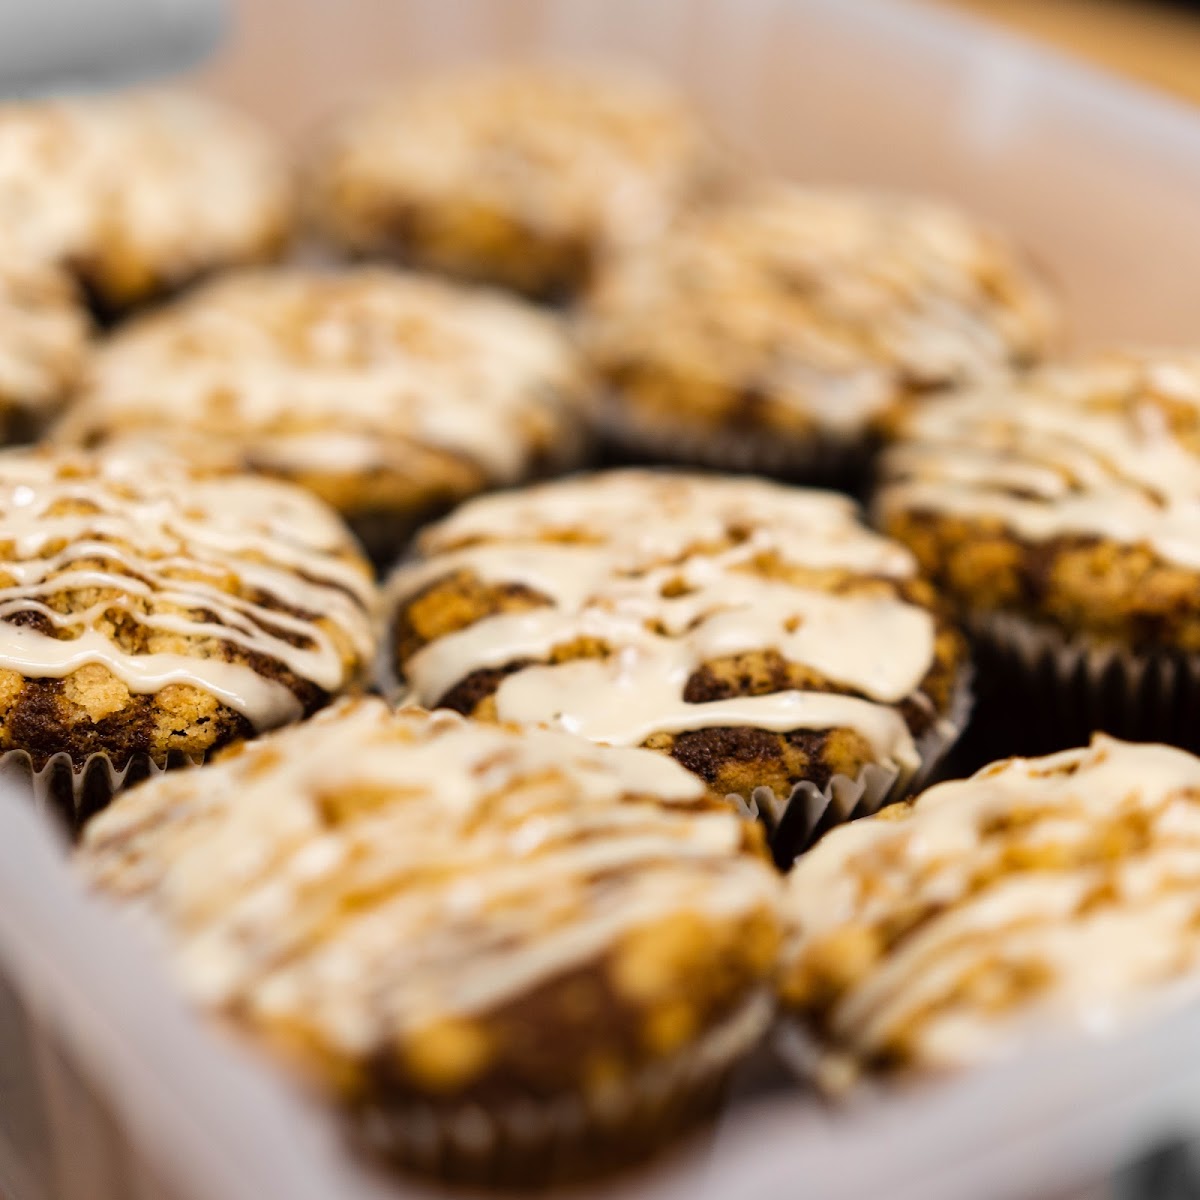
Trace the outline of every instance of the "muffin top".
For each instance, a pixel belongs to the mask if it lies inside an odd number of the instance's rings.
[[[778,877],[757,851],[758,833],[678,766],[650,752],[599,747],[564,734],[472,724],[451,713],[391,712],[381,700],[344,701],[301,726],[249,743],[201,769],[168,775],[128,792],[87,828],[80,862],[93,884],[123,899],[162,931],[177,974],[192,996],[266,1035],[350,1099],[381,1090],[391,1102],[556,1095],[562,1089],[618,1086],[627,1072],[680,1050],[744,1005],[769,976],[778,947]]]
[[[89,324],[71,280],[53,265],[12,255],[0,255],[0,428],[6,428],[18,416],[30,426],[30,432],[55,413],[83,376],[88,354]]]
[[[1200,760],[1174,747],[1125,743],[1097,734],[1090,746],[1038,759],[1013,759],[991,765],[967,780],[939,785],[913,801],[833,831],[797,863],[789,880],[788,909],[796,927],[784,996],[840,1066],[877,1071],[941,1071],[992,1059],[1055,1027],[1101,1030],[1145,1005],[1169,982],[1194,991],[1200,947],[1200,857]]]
[[[1040,368],[1018,383],[977,389],[924,408],[906,423],[904,443],[888,454],[879,509],[886,527],[911,545],[929,571],[972,610],[1015,609],[1075,629],[1142,642],[1167,641],[1200,648],[1200,601],[1196,600],[1200,553],[1200,355],[1111,351]]]
[[[509,721],[553,724],[601,742],[664,748],[723,790],[747,793],[761,783],[787,792],[796,781],[875,761],[916,768],[915,738],[945,714],[962,652],[959,638],[940,621],[908,551],[866,529],[849,499],[752,480],[618,470],[476,500],[420,535],[417,562],[402,567],[391,582],[397,667],[416,701]],[[798,771],[769,735],[797,734],[791,750],[814,759]],[[736,729],[763,733],[747,740]]]
[[[255,127],[207,100],[181,93],[151,91],[75,99],[11,102],[0,107],[0,245],[9,239],[33,256],[72,267],[104,308],[122,308],[217,265],[257,260],[278,251],[291,222],[291,186],[283,157]]]
[[[336,515],[302,490],[258,477],[207,474],[170,460],[11,450],[0,459],[0,749],[26,750],[39,764],[61,750],[78,761],[99,750],[118,762],[139,751],[163,762],[174,749],[194,756],[228,740],[296,719],[365,675],[373,654],[374,589],[369,569]]]
[[[618,385],[627,404],[658,404],[714,425],[774,426],[856,437],[866,431],[887,432],[893,419],[928,391],[1038,359],[1054,339],[1057,322],[1048,296],[1010,244],[993,231],[932,202],[897,196],[779,186],[753,190],[735,200],[688,214],[650,250],[618,259],[592,292],[582,323],[583,339],[603,374]]]
[[[665,85],[635,73],[606,68],[528,66],[482,70],[432,80],[379,99],[347,117],[333,132],[314,167],[316,202],[333,231],[353,243],[374,243],[403,209],[459,200],[467,187],[473,202],[505,215],[532,232],[548,238],[582,237],[603,243],[639,241],[656,234],[679,204],[712,173],[715,153],[708,136],[681,98]]]
[[[341,509],[367,505],[381,475],[398,476],[413,500],[434,487],[456,496],[496,483],[516,481],[540,460],[551,460],[579,441],[584,381],[565,335],[552,318],[508,297],[387,270],[368,268],[335,272],[277,269],[230,274],[123,328],[97,354],[91,381],[59,436],[87,443],[140,439],[171,440],[195,455],[205,452],[306,482]]]

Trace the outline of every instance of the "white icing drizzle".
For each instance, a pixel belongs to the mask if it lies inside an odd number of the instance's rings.
[[[414,443],[467,457],[493,482],[514,482],[527,472],[534,454],[573,439],[584,384],[567,338],[553,319],[509,297],[378,268],[319,272],[293,268],[229,275],[117,333],[97,355],[90,385],[59,434],[63,438],[172,437],[229,444],[245,460],[276,471],[353,473],[410,462]]]
[[[882,956],[820,1010],[821,1024],[836,1045],[862,1061],[899,1040],[912,1067],[959,1067],[1006,1053],[1052,1024],[1102,1030],[1160,998],[1168,983],[1195,994],[1200,983],[1200,759],[1171,747],[1122,743],[1098,734],[1090,747],[1043,758],[993,764],[968,780],[940,785],[923,794],[907,812],[853,823],[833,832],[799,861],[789,880],[788,906],[798,932],[789,956],[802,974],[810,955],[835,952],[853,930],[881,937]],[[924,910],[925,922],[896,940],[897,923]],[[1005,985],[1015,978],[1027,981],[1024,989],[1006,997]]]
[[[713,395],[731,401],[751,389],[777,416],[782,437],[802,422],[839,436],[857,435],[915,390],[985,378],[1042,356],[1056,338],[1057,316],[1047,292],[1004,238],[951,209],[911,197],[774,185],[751,190],[734,201],[689,212],[646,252],[623,257],[601,276],[582,313],[583,344],[604,371],[633,365],[680,389],[676,407],[686,411],[692,390],[701,397],[690,414],[699,423],[712,416]]]
[[[934,660],[935,624],[929,612],[892,594],[847,594],[773,580],[753,570],[759,558],[857,577],[911,578],[914,568],[907,551],[863,528],[852,503],[844,498],[755,481],[618,471],[476,500],[421,535],[422,560],[400,569],[389,587],[398,606],[434,581],[464,570],[489,584],[520,584],[550,601],[545,607],[489,617],[423,646],[401,666],[416,701],[432,706],[471,672],[527,659],[536,662],[504,678],[494,696],[500,720],[551,724],[606,743],[637,745],[653,734],[741,724],[771,730],[851,728],[863,734],[881,760],[915,767],[915,747],[896,704],[917,693]],[[686,682],[706,661],[770,648],[865,697],[795,691],[690,704],[683,699]],[[606,656],[546,663],[553,649],[581,638],[596,639],[608,648]]]
[[[881,512],[925,511],[998,521],[1018,535],[1036,542],[1071,535],[1103,537],[1126,545],[1145,544],[1167,562],[1200,569],[1200,355],[1126,352],[1104,354],[1039,370],[1018,384],[981,389],[925,407],[909,422],[906,442],[889,453],[885,463],[890,482],[880,498]]]
[[[14,102],[0,106],[0,245],[9,240],[39,261],[102,268],[97,284],[106,288],[105,266],[133,274],[115,283],[119,292],[144,273],[145,283],[132,284],[135,293],[181,278],[209,265],[258,259],[290,222],[291,186],[282,156],[260,132],[235,115],[195,95],[150,90],[107,97]]]
[[[647,751],[601,747],[558,733],[475,724],[448,713],[391,712],[378,700],[342,702],[303,725],[247,744],[244,753],[200,770],[154,781],[122,796],[86,829],[80,863],[95,885],[126,899],[165,931],[174,966],[190,994],[208,1005],[233,1005],[253,1021],[301,1020],[340,1051],[360,1055],[447,1014],[487,1013],[566,971],[600,960],[628,934],[682,911],[715,923],[776,909],[781,884],[768,864],[742,851],[743,826],[732,810],[706,802],[703,786],[673,761]]]
[[[9,451],[0,460],[0,666],[32,678],[62,678],[91,663],[104,666],[134,693],[153,693],[171,684],[190,684],[214,696],[264,730],[300,716],[301,704],[285,684],[265,677],[249,663],[224,660],[221,643],[268,658],[332,695],[346,687],[372,656],[375,598],[369,572],[337,518],[316,499],[287,485],[249,476],[205,475],[170,460]],[[138,652],[126,651],[100,625],[112,613],[133,621],[151,633],[150,647]],[[11,622],[23,613],[36,614],[53,632]],[[50,607],[46,598],[68,595],[69,612]],[[271,607],[272,600],[311,616],[298,617]],[[333,629],[318,627],[316,617],[326,617]]]

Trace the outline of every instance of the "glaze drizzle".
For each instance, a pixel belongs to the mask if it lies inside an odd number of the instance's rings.
[[[947,1069],[999,1056],[1054,1027],[1103,1030],[1141,1010],[1171,984],[1194,996],[1199,982],[1200,758],[1166,746],[1130,744],[1097,734],[1090,746],[1038,759],[1014,759],[992,765],[969,779],[935,786],[912,805],[836,829],[798,862],[789,881],[788,906],[798,932],[790,954],[795,1004],[815,1022],[825,1043],[866,1066],[880,1062],[920,1069]]]
[[[598,747],[560,733],[499,727],[409,708],[392,714],[380,700],[341,702],[305,724],[247,744],[242,753],[203,769],[152,782],[124,795],[88,826],[80,864],[96,886],[122,897],[161,930],[178,975],[195,999],[267,1022],[301,1020],[345,1054],[364,1054],[447,1014],[483,1014],[578,966],[600,960],[625,934],[683,910],[714,922],[778,908],[779,880],[765,861],[744,851],[745,824],[676,763],[649,751]]]
[[[1021,382],[983,388],[923,407],[907,426],[905,442],[889,452],[884,465],[890,481],[880,497],[880,512],[924,511],[997,522],[1033,542],[1074,535],[1103,537],[1127,545],[1145,543],[1165,562],[1200,569],[1200,356],[1182,353],[1112,352],[1039,369]]]
[[[866,530],[848,499],[758,482],[623,470],[495,496],[466,505],[419,538],[420,560],[401,569],[390,583],[391,601],[399,606],[439,580],[464,571],[490,584],[521,584],[546,602],[523,613],[494,615],[423,645],[401,667],[417,701],[433,706],[457,683],[481,669],[534,660],[502,680],[494,696],[499,720],[550,724],[607,743],[637,746],[653,734],[738,724],[772,730],[854,728],[868,740],[881,760],[912,768],[918,764],[914,743],[897,704],[916,695],[934,660],[935,623],[929,611],[899,598],[891,587],[855,594],[835,586],[800,586],[771,575],[769,564],[779,562],[843,578],[907,580],[916,572],[907,550]],[[715,658],[770,649],[821,674],[855,694],[795,690],[695,703],[684,701],[685,685],[696,670]],[[548,663],[553,650],[584,638],[604,644],[604,655]]]
[[[135,693],[153,693],[173,683],[193,684],[243,715],[259,730],[299,717],[303,705],[289,687],[254,668],[254,658],[265,657],[331,695],[343,689],[371,658],[375,601],[370,575],[343,526],[320,502],[297,488],[256,477],[202,474],[170,460],[11,451],[0,456],[0,666],[32,678],[62,678],[88,664],[100,663]],[[139,628],[147,640],[134,647],[122,646],[118,629],[128,621]]]

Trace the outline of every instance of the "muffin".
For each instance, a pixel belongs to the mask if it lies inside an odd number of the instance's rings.
[[[54,266],[0,252],[0,444],[31,440],[47,425],[81,381],[87,361],[90,329],[88,320],[70,279]]]
[[[370,570],[337,517],[305,491],[253,476],[210,475],[171,461],[62,452],[9,450],[0,461],[0,765],[25,779],[74,826],[107,801],[115,787],[150,771],[201,759],[217,748],[306,715],[362,681],[372,664],[376,602]]]
[[[554,319],[505,296],[382,269],[321,272],[291,268],[231,274],[120,330],[96,355],[89,385],[56,435],[60,441],[90,445],[166,442],[192,455],[276,475],[307,487],[340,511],[380,559],[395,551],[419,520],[481,490],[573,464],[582,451],[587,383],[566,336]]]
[[[907,550],[866,530],[849,499],[757,481],[624,470],[582,477],[476,500],[418,535],[415,560],[402,566],[389,582],[388,599],[397,680],[414,701],[486,719],[555,726],[605,743],[650,747],[676,759],[721,794],[738,795],[775,827],[779,852],[790,853],[818,823],[876,807],[904,790],[937,759],[959,725],[965,661],[961,636],[945,619]]]
[[[1051,1035],[1109,1030],[1169,1002],[1196,998],[1200,985],[1200,862],[1190,848],[1200,827],[1200,761],[1184,751],[1159,745],[1123,743],[1098,734],[1088,748],[1066,750],[1048,758],[999,761],[966,780],[939,785],[911,802],[831,833],[794,867],[785,901],[795,931],[785,955],[783,1002],[797,1024],[790,1044],[827,1087],[942,1075],[1028,1049]]]
[[[598,747],[560,733],[508,729],[410,709],[393,715],[381,700],[345,701],[303,725],[239,747],[208,767],[155,779],[126,794],[87,827],[79,863],[91,882],[152,924],[186,993],[283,1057],[338,1104],[362,1142],[406,1167],[454,1180],[516,1184],[549,1183],[608,1169],[655,1149],[714,1104],[729,1069],[761,1035],[772,1013],[772,976],[780,944],[779,877],[761,854],[757,831],[675,764],[649,752]]]
[[[218,267],[273,259],[282,250],[292,223],[293,189],[284,158],[263,134],[240,117],[196,96],[156,91],[59,100],[11,101],[0,106],[0,243],[9,241],[42,260],[72,269],[101,314],[111,316]]]
[[[608,393],[602,420],[613,448],[623,456],[758,471],[813,481],[844,483],[862,474],[873,449],[890,436],[898,419],[947,386],[1029,364],[1043,355],[1057,333],[1054,307],[1042,285],[1007,240],[955,212],[914,198],[778,186],[762,188],[682,217],[670,233],[639,254],[619,257],[590,291],[580,319],[581,341]]]
[[[980,680],[991,685],[1020,751],[1062,748],[1100,728],[1125,736],[1197,744],[1194,715],[1200,689],[1200,354],[1105,352],[1043,367],[1018,384],[979,388],[913,414],[904,443],[887,456],[878,509],[883,529],[907,544],[942,590],[957,603],[980,642]]]
[[[716,189],[722,171],[717,150],[681,99],[660,83],[634,75],[595,69],[526,66],[485,70],[435,80],[379,98],[347,116],[329,132],[314,158],[309,175],[310,206],[316,221],[330,238],[355,254],[384,254],[419,266],[508,287],[539,300],[576,296],[602,260],[618,246],[642,245],[656,237],[677,208]]]

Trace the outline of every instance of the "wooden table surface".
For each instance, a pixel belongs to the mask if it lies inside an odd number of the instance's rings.
[[[990,19],[1200,105],[1200,5],[1189,6],[1148,0],[937,0],[941,3]]]

